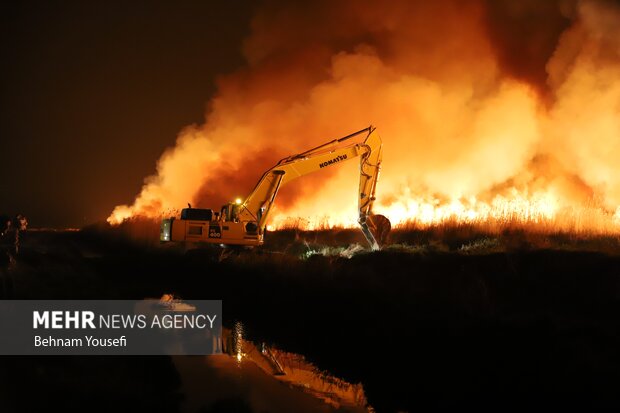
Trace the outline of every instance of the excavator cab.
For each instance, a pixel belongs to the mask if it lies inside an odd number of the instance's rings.
[[[221,220],[226,221],[230,221],[230,204],[225,204],[227,205],[222,206],[221,212],[220,214]]]
[[[225,222],[239,222],[239,214],[241,206],[238,202],[231,202],[226,204],[222,207],[220,215]]]

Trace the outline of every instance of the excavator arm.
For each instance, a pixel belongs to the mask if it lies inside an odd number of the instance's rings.
[[[372,208],[375,198],[376,183],[379,175],[382,157],[382,142],[374,127],[370,126],[347,136],[324,144],[299,154],[282,159],[272,168],[265,172],[252,192],[243,202],[239,211],[239,220],[256,221],[262,234],[270,211],[281,186],[297,178],[350,159],[360,157],[359,208],[359,216],[358,221],[365,236],[373,250],[379,250],[379,243],[377,237],[384,238],[390,228],[389,219],[379,215],[372,215]],[[364,140],[358,139],[365,134]]]

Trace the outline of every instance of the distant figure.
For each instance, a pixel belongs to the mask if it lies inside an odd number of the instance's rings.
[[[0,265],[3,270],[8,267],[12,261],[12,258],[14,254],[14,250],[15,240],[14,235],[13,224],[12,220],[8,217],[3,216],[0,225]]]
[[[1,284],[0,296],[4,298],[11,298],[12,292],[12,280],[10,272],[16,262],[16,257],[19,253],[20,247],[20,232],[26,230],[28,223],[25,216],[18,214],[12,219],[3,216],[0,222],[0,272]]]

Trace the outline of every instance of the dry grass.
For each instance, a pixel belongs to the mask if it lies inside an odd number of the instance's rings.
[[[478,245],[475,249],[483,250],[482,246],[487,245],[491,251],[499,246],[505,249],[561,249],[592,250],[617,253],[620,246],[620,226],[587,225],[559,220],[548,220],[537,222],[530,222],[517,219],[503,219],[468,223],[451,220],[433,225],[426,225],[411,221],[397,227],[391,234],[391,241],[419,244],[445,244],[449,250],[468,250],[468,246]]]
[[[565,223],[561,225],[555,222],[525,222],[516,219],[510,220],[503,219],[480,222],[466,222],[451,220],[431,225],[411,221],[395,227],[392,231],[384,248],[415,252],[437,251],[446,252],[451,251],[470,254],[490,253],[511,250],[556,249],[582,251],[595,251],[614,254],[620,253],[620,233],[613,227],[602,228],[594,226],[570,227]],[[306,230],[301,226],[290,225],[286,228],[266,235],[266,247],[278,250],[296,251],[300,249],[307,252],[320,251],[328,247],[347,248],[355,244],[366,245],[366,240],[357,228],[329,228],[317,230]],[[329,255],[333,255],[333,251],[328,250]]]
[[[571,224],[564,221],[525,222],[516,218],[511,220],[505,218],[480,222],[464,222],[454,219],[431,225],[413,221],[396,226],[392,231],[384,248],[415,253],[433,251],[472,254],[483,254],[503,251],[522,250],[551,249],[583,251],[595,251],[618,255],[620,251],[620,233],[617,226],[579,225],[575,222]],[[335,256],[351,256],[362,251],[368,245],[358,228],[347,228],[329,227],[326,222],[317,229],[307,230],[303,219],[289,220],[285,226],[275,231],[268,231],[265,236],[265,250],[297,256],[306,257],[316,254]],[[130,244],[135,247],[148,248],[159,248],[159,221],[145,218],[132,218],[117,226],[111,226],[106,223],[100,223],[83,228],[82,232],[108,244],[121,246]]]

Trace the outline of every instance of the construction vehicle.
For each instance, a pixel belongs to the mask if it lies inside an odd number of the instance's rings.
[[[279,189],[284,185],[297,178],[360,156],[359,207],[358,223],[372,250],[378,250],[391,228],[389,220],[382,215],[372,215],[372,208],[375,197],[375,190],[380,169],[382,156],[382,142],[374,127],[370,126],[352,134],[326,143],[299,154],[282,159],[275,166],[264,173],[251,193],[246,199],[228,203],[222,207],[220,213],[215,213],[212,209],[186,208],[181,210],[180,219],[172,217],[164,219],[161,224],[160,241],[165,242],[175,241],[215,243],[224,246],[257,246],[263,244],[268,215],[272,208]]]

